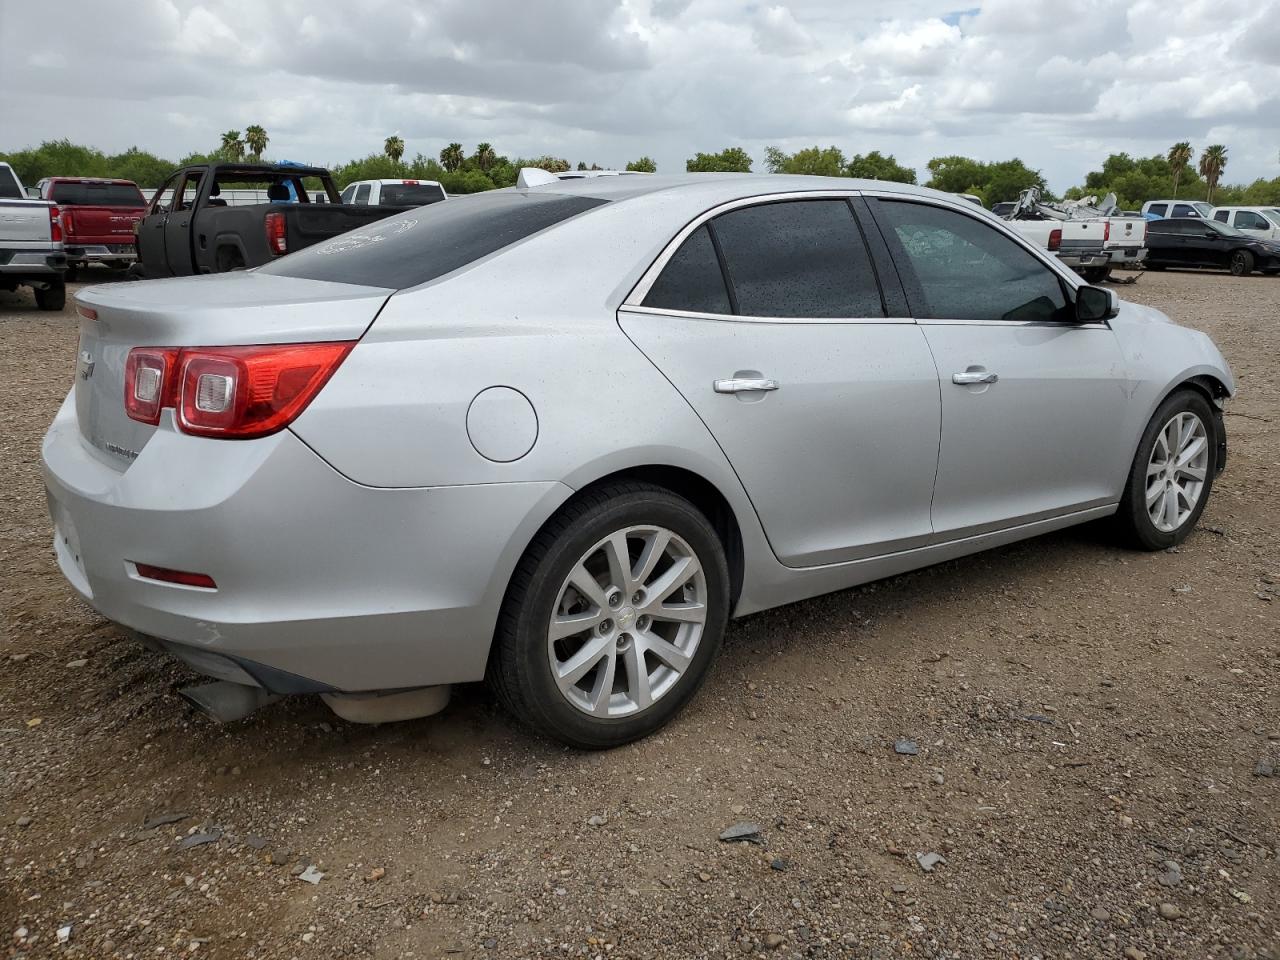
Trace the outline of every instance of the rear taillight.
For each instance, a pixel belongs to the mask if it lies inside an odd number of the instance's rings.
[[[1103,237],[1104,243],[1109,240],[1110,232],[1110,221],[1104,221],[1104,235]]]
[[[177,570],[141,563],[134,563],[134,567],[139,577],[162,582],[206,589],[216,589],[216,583],[210,575]]]
[[[59,208],[55,205],[49,206],[50,230],[50,238],[52,242],[62,242],[64,238],[63,230]]]
[[[61,212],[60,219],[61,226],[65,236],[71,236],[75,233],[73,214],[71,210]]]
[[[301,413],[355,345],[353,341],[317,343],[193,348],[136,348],[130,352],[126,366],[125,405],[130,418],[157,425],[163,408],[175,408],[178,429],[192,435],[244,439],[264,436],[281,430]]]
[[[98,315],[96,310],[77,303],[76,308],[76,313],[83,319],[91,321],[97,321]]]
[[[1057,251],[1061,248],[1062,233],[1062,229],[1052,229],[1049,234],[1048,247],[1048,251]]]
[[[265,217],[265,225],[268,247],[273,255],[284,255],[287,251],[286,226],[285,217],[282,212],[268,212]]]

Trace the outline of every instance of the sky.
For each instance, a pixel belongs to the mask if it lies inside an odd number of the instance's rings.
[[[360,0],[65,0],[0,0],[0,152],[63,137],[114,153],[133,145],[170,158],[216,148],[223,131],[258,123],[270,134],[269,157],[330,165],[381,150],[385,137],[398,133],[408,154],[435,156],[448,142],[487,142],[509,157],[550,154],[612,168],[649,154],[662,172],[679,172],[694,153],[742,145],[763,171],[764,149],[836,145],[848,155],[879,149],[922,172],[931,156],[959,154],[992,161],[1016,156],[1043,172],[1056,191],[1078,183],[1110,153],[1163,154],[1175,140],[1228,145],[1227,183],[1280,176],[1280,14],[1276,0],[797,0],[757,3],[740,0]]]

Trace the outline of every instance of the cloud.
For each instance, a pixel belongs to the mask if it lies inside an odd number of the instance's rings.
[[[765,148],[836,144],[850,154],[880,149],[921,170],[931,156],[959,153],[993,160],[1016,155],[1044,172],[1057,190],[1078,182],[1111,151],[1150,156],[1185,138],[1199,148],[1215,137],[1231,147],[1231,180],[1276,175],[1274,143],[1280,140],[1280,17],[1256,0],[1131,0],[897,0],[891,7],[869,0],[365,0],[357,8],[321,0],[97,0],[60,19],[57,31],[31,28],[47,19],[47,2],[2,0],[0,24],[6,55],[0,62],[0,151],[64,137],[115,151],[135,144],[170,157],[214,147],[221,131],[258,122],[269,128],[272,155],[329,164],[379,150],[389,131],[400,130],[409,153],[435,154],[450,141],[491,143],[508,156],[546,153],[614,166],[648,153],[663,170],[679,170],[692,153],[737,144],[761,160]]]

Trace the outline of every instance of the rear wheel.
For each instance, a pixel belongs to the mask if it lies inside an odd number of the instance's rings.
[[[243,255],[235,248],[226,247],[219,250],[217,257],[217,264],[218,272],[229,272],[246,269]]]
[[[63,281],[43,288],[37,287],[34,292],[37,305],[39,309],[47,311],[59,311],[64,309],[66,300],[66,289]]]
[[[1117,515],[1122,533],[1131,544],[1147,550],[1166,549],[1183,541],[1194,528],[1208,501],[1217,467],[1217,448],[1213,414],[1207,400],[1196,391],[1182,390],[1173,394],[1162,403],[1144,433],[1133,462]]]
[[[1100,283],[1104,281],[1108,278],[1110,271],[1108,267],[1083,267],[1080,271],[1081,276],[1087,283],[1092,284]]]
[[[79,266],[74,264],[69,264],[66,269],[63,275],[64,282],[75,282],[78,278]]]
[[[670,720],[699,689],[718,650],[729,612],[729,575],[724,549],[712,525],[691,503],[657,486],[621,482],[591,492],[569,504],[538,534],[513,576],[499,622],[489,674],[498,696],[514,715],[548,735],[578,748],[599,749],[621,745],[653,732]]]
[[[1230,259],[1230,271],[1233,276],[1246,276],[1250,274],[1254,267],[1254,259],[1252,255],[1249,251],[1239,250],[1233,253]]]

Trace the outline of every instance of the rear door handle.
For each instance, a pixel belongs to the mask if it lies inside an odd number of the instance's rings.
[[[998,382],[998,375],[992,372],[978,371],[966,371],[961,373],[954,373],[952,379],[954,384],[962,385],[981,384],[993,384]]]
[[[713,384],[714,392],[722,394],[730,394],[761,391],[776,391],[779,387],[778,380],[759,378],[732,378],[715,380]]]

